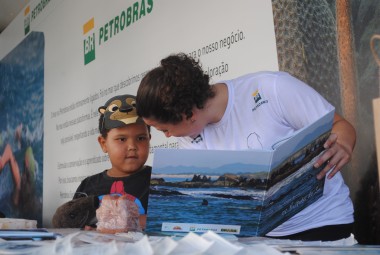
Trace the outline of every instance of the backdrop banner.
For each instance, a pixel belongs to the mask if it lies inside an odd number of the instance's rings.
[[[18,189],[10,164],[0,174],[0,181],[7,181],[7,186],[1,186],[1,210],[12,216],[29,217],[18,212],[18,204],[13,201],[14,193],[18,192],[30,197],[36,197],[40,224],[46,227],[51,226],[51,219],[57,207],[72,198],[81,180],[110,167],[109,159],[97,143],[99,115],[97,109],[111,97],[120,94],[135,94],[139,84],[145,73],[158,65],[160,60],[170,54],[183,52],[201,61],[204,70],[211,78],[212,83],[252,72],[264,70],[278,70],[277,52],[271,0],[242,0],[235,2],[224,0],[195,1],[177,0],[158,1],[152,0],[116,0],[111,2],[84,0],[80,1],[36,0],[30,3],[0,35],[1,87],[0,108],[7,114],[0,114],[1,131],[0,156],[9,143],[16,156],[20,176],[28,170],[23,169],[27,144],[21,150],[17,148],[13,133],[21,123],[31,138],[34,158],[34,196],[22,186]],[[151,152],[147,164],[151,165],[154,148],[177,148],[176,138],[168,139],[152,128]]]

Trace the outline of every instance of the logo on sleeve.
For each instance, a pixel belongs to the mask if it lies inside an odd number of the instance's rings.
[[[264,104],[268,103],[268,100],[264,100],[259,92],[258,88],[257,90],[252,93],[252,95],[254,102],[255,106],[252,109],[252,111],[254,111],[259,107]]]
[[[47,7],[51,0],[41,0],[37,1],[33,1],[32,6],[28,4],[24,10],[24,34],[27,35],[31,30],[31,26],[35,19],[42,13],[43,13],[44,9]]]

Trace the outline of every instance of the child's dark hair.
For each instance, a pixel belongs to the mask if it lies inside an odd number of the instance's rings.
[[[209,84],[209,76],[204,73],[198,61],[195,60],[183,53],[180,53],[175,55],[171,55],[161,61],[160,66],[148,72],[141,82],[137,93],[136,100],[137,104],[136,109],[139,116],[145,118],[153,118],[158,121],[164,123],[170,123],[175,124],[181,121],[184,113],[187,119],[192,118],[192,112],[194,107],[201,109],[205,107],[205,102],[216,95]]]
[[[104,138],[106,138],[109,131],[109,129],[106,129],[104,123],[104,114],[100,114],[98,126],[100,135]]]

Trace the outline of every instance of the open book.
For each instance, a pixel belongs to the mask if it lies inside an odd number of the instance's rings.
[[[323,169],[324,165],[319,168],[314,168],[314,163],[324,151],[323,145],[331,131],[335,111],[331,111],[314,123],[300,130],[291,137],[285,138],[274,145],[273,150],[208,150],[155,149],[148,209],[147,231],[204,232],[210,230],[220,233],[225,233],[256,236],[264,235],[318,199],[323,194],[324,180],[317,180],[316,175]]]

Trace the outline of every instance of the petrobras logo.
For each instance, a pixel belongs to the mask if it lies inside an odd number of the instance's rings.
[[[106,45],[120,34],[128,30],[129,27],[135,23],[136,23],[148,15],[153,11],[153,0],[141,0],[135,2],[123,9],[119,12],[114,14],[106,23],[102,25],[98,28],[95,28],[95,18],[93,17],[89,20],[83,25],[83,33],[84,37],[83,41],[84,57],[84,65],[88,64],[95,60],[95,47],[98,51]]]
[[[32,23],[43,11],[50,2],[50,0],[39,0],[41,1],[37,2],[33,8],[31,8],[31,5],[27,5],[27,6],[24,11],[24,34],[26,35],[30,32]]]
[[[254,99],[255,104],[256,103],[257,103],[261,100],[261,96],[258,90],[256,90],[255,93],[254,91],[252,95]]]
[[[30,29],[31,18],[30,11],[30,7],[29,5],[25,8],[24,13],[24,35],[27,35],[29,33]]]
[[[254,108],[253,106],[252,111],[254,111],[259,107],[264,104],[268,103],[268,100],[264,100],[259,92],[258,88],[257,90],[252,93],[252,95],[254,102]]]
[[[95,60],[95,40],[94,23],[94,19],[93,17],[83,25],[83,34],[85,38],[83,42],[84,48],[84,65],[86,65],[94,60]]]

